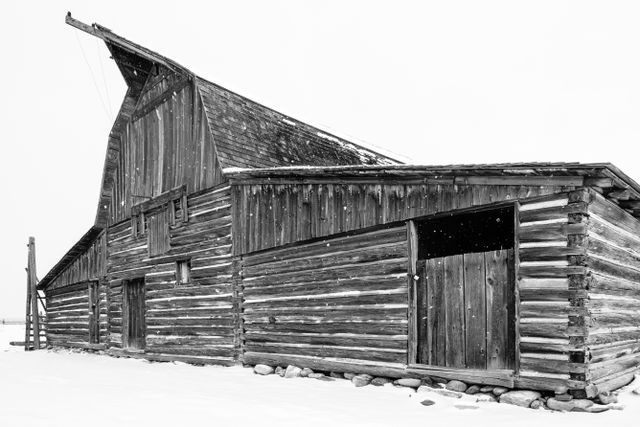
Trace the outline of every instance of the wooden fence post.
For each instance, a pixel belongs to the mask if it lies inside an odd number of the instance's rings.
[[[37,286],[35,252],[35,237],[29,237],[29,242],[28,246],[29,250],[28,255],[28,278],[30,295],[31,305],[31,321],[33,336],[33,344],[35,350],[40,349],[40,321],[38,309],[38,296],[36,286]]]

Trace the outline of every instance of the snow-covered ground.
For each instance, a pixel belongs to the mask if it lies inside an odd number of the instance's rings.
[[[601,414],[565,413],[526,409],[499,403],[477,403],[472,396],[454,399],[392,386],[355,388],[351,382],[344,380],[328,382],[304,378],[285,379],[275,375],[259,376],[247,368],[201,367],[171,363],[157,363],[67,351],[48,351],[24,352],[20,347],[9,347],[9,341],[22,339],[23,327],[0,325],[0,426],[147,426],[186,426],[190,425],[223,426],[404,426],[493,426],[498,425],[547,427],[551,425],[615,427],[640,425],[640,396],[627,393],[620,395],[620,403],[626,407],[623,411],[613,410]],[[419,403],[427,398],[437,402],[432,406],[424,406]]]

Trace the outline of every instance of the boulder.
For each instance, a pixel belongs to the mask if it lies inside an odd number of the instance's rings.
[[[344,376],[340,373],[333,371],[331,371],[329,375],[330,377],[340,379],[344,379]]]
[[[500,395],[499,398],[500,403],[505,403],[523,407],[528,408],[530,407],[531,403],[541,397],[541,394],[538,392],[527,390],[518,390],[516,391],[512,391],[506,392]]]
[[[293,365],[289,365],[286,369],[284,377],[287,378],[293,378],[300,377],[301,375],[302,369],[298,367]]]
[[[554,398],[549,398],[547,401],[548,408],[553,410],[560,411],[585,411],[589,408],[595,404],[592,401],[587,399],[574,399],[570,401],[560,401]]]
[[[435,402],[431,400],[427,399],[426,399],[422,401],[421,400],[421,404],[425,406],[430,406],[435,405]]]
[[[388,378],[382,377],[376,377],[371,380],[370,384],[376,386],[382,386],[384,385],[392,382],[392,380]]]
[[[554,393],[557,395],[564,394],[568,393],[568,388],[565,386],[559,386],[554,389]]]
[[[465,392],[468,394],[473,395],[474,395],[480,392],[480,387],[477,385],[472,385],[468,387]]]
[[[494,388],[494,386],[484,386],[480,388],[480,392],[483,393],[492,393]]]
[[[311,373],[306,376],[309,378],[316,379],[320,379],[321,377],[325,377],[325,375],[321,373]]]
[[[640,387],[635,389],[631,392],[636,395],[640,395]]]
[[[285,369],[282,367],[279,366],[275,368],[275,374],[280,375],[278,376],[284,377],[285,373]]]
[[[504,387],[494,387],[492,392],[495,396],[499,396],[509,391],[509,389]]]
[[[357,375],[356,373],[345,372],[343,375],[345,379],[351,380],[351,379]]]
[[[268,375],[274,373],[274,368],[270,366],[262,364],[259,364],[254,366],[254,373],[261,375]]]
[[[394,382],[395,385],[406,387],[417,388],[421,386],[422,382],[420,379],[410,378],[402,378],[395,381]]]
[[[492,394],[488,393],[478,393],[473,396],[476,400],[476,402],[497,402],[497,398]]]
[[[322,375],[316,378],[317,379],[323,381],[335,381],[335,378],[326,376],[324,375]],[[318,374],[313,374],[316,375]]]
[[[467,390],[468,386],[464,382],[456,380],[452,380],[447,383],[445,387],[447,390],[459,392],[464,392]]]
[[[367,385],[371,382],[372,378],[372,376],[366,374],[362,374],[360,375],[356,375],[351,378],[352,383],[357,387],[362,387]]]
[[[571,394],[567,393],[563,394],[556,394],[554,398],[559,401],[566,402],[571,401],[573,398]]]
[[[530,407],[532,409],[538,409],[542,407],[543,407],[543,403],[539,400],[535,400],[531,402]]]
[[[600,403],[604,405],[613,404],[618,402],[618,398],[616,395],[609,392],[604,392],[606,393],[599,393],[597,397]]]
[[[309,375],[315,373],[309,368],[303,368],[300,375],[302,377],[309,377]]]

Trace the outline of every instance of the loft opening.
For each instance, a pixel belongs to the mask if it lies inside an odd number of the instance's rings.
[[[514,244],[514,206],[467,213],[463,213],[443,216],[416,222],[418,237],[418,259],[428,259],[466,253],[483,252],[513,248]]]

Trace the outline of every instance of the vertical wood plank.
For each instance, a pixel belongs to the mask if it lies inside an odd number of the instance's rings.
[[[444,258],[444,285],[446,313],[446,366],[451,367],[461,368],[465,367],[465,321],[464,290],[463,255],[452,255]]]
[[[466,364],[468,368],[479,369],[486,369],[486,305],[485,301],[486,297],[485,284],[485,262],[483,253],[469,253],[464,255],[464,272],[465,294],[466,318]]]
[[[446,366],[446,308],[444,270],[444,258],[433,258],[428,260],[427,267],[428,265],[427,281],[429,304],[428,315],[430,327],[429,332],[429,356],[430,364],[440,366]]]
[[[417,286],[423,285],[423,280],[418,271],[418,239],[416,225],[414,221],[407,222],[407,229],[408,263],[407,267],[408,273],[408,299],[409,303],[408,314],[408,325],[409,329],[408,340],[408,359],[407,363],[416,363],[417,359],[417,345],[418,341],[422,341],[419,326],[422,322],[422,318],[421,313],[425,305],[417,293],[425,294],[423,290],[418,291]],[[424,272],[422,267],[420,273]]]
[[[486,280],[487,320],[487,369],[501,369],[507,367],[508,327],[508,308],[507,310],[509,280],[507,264],[508,260],[508,250],[499,250],[486,253],[485,258]]]

